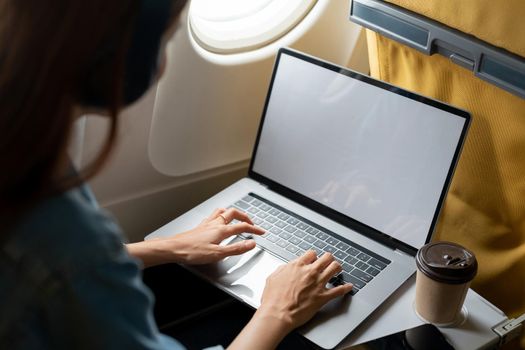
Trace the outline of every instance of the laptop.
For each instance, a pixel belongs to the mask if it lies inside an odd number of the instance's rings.
[[[293,50],[282,48],[278,52],[247,176],[150,235],[146,239],[171,235],[193,228],[216,208],[233,206],[248,213],[254,222],[267,231],[262,237],[232,237],[226,244],[243,239],[254,239],[258,246],[242,256],[230,257],[214,265],[188,268],[230,294],[254,307],[258,307],[267,276],[279,266],[312,249],[318,254],[329,251],[342,263],[343,272],[331,280],[331,284],[351,283],[355,286],[349,295],[332,301],[321,309],[312,320],[297,330],[309,340],[325,349],[334,348],[375,310],[415,272],[415,254],[419,248],[430,241],[471,121],[467,112]]]

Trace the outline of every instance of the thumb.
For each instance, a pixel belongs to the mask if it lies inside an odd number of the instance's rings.
[[[240,242],[236,242],[236,243],[224,246],[221,246],[221,252],[224,258],[225,257],[235,255],[239,255],[244,253],[252,249],[256,246],[256,243],[252,240],[247,240]]]
[[[346,283],[346,284],[335,287],[330,289],[325,292],[325,295],[327,299],[326,301],[328,301],[337,297],[342,296],[348,293],[352,290],[353,286],[351,283]]]

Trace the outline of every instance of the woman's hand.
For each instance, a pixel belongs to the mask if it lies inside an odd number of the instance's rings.
[[[328,289],[325,286],[332,277],[342,271],[342,267],[333,257],[330,253],[325,253],[318,260],[314,251],[307,251],[304,255],[286,265],[280,266],[273,274],[268,277],[262,298],[262,302],[258,312],[270,315],[282,321],[291,330],[305,323],[325,304],[330,300],[348,293],[352,288],[352,284],[347,284]]]
[[[261,305],[250,322],[233,342],[228,349],[274,349],[287,333],[307,322],[324,305],[329,301],[350,292],[352,285],[346,284],[329,289],[325,286],[331,278],[343,269],[330,253],[326,253],[318,259],[313,251],[308,251],[302,256],[286,265],[281,266],[267,279],[265,288],[263,293]]]
[[[178,262],[189,264],[205,264],[219,261],[229,256],[242,254],[254,248],[256,244],[253,240],[248,240],[224,246],[219,245],[225,238],[242,233],[264,234],[264,230],[258,227],[254,226],[248,215],[234,208],[228,209],[217,209],[198,226],[194,229],[178,235],[172,238],[177,243],[174,249],[174,253],[178,258]],[[232,220],[239,220],[239,223],[228,225]]]
[[[248,215],[234,208],[228,209],[217,209],[213,213],[194,229],[171,237],[145,241],[126,245],[129,253],[143,261],[145,267],[174,262],[188,264],[205,264],[215,262],[232,255],[238,255],[253,249],[256,245],[254,241],[248,240],[228,245],[218,245],[226,238],[242,233],[263,234],[264,230],[258,227],[254,226]],[[228,225],[232,220],[239,220],[239,223]]]

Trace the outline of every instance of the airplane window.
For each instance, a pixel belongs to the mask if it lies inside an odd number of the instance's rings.
[[[192,35],[196,42],[206,50],[217,53],[235,53],[253,50],[274,42],[293,28],[305,17],[315,4],[317,0],[214,0],[192,0],[189,12],[189,25]]]

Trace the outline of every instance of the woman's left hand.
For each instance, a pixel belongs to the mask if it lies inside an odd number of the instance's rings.
[[[227,245],[220,245],[221,242],[227,238],[241,233],[264,234],[264,229],[254,226],[248,215],[234,208],[229,209],[217,209],[213,213],[194,229],[168,238],[156,239],[126,245],[130,254],[142,260],[146,267],[166,263],[173,262],[196,265],[217,262],[229,256],[241,254],[255,248],[255,241],[247,240]],[[228,224],[235,219],[240,222],[230,225]]]
[[[226,238],[243,233],[264,234],[264,230],[258,227],[254,226],[248,215],[234,208],[228,209],[217,209],[197,227],[191,230],[171,238],[177,242],[174,253],[178,256],[180,262],[188,264],[205,264],[219,261],[229,256],[242,254],[254,248],[256,244],[251,240],[247,240],[228,245],[218,245]],[[241,221],[231,225],[227,225],[234,220]]]

